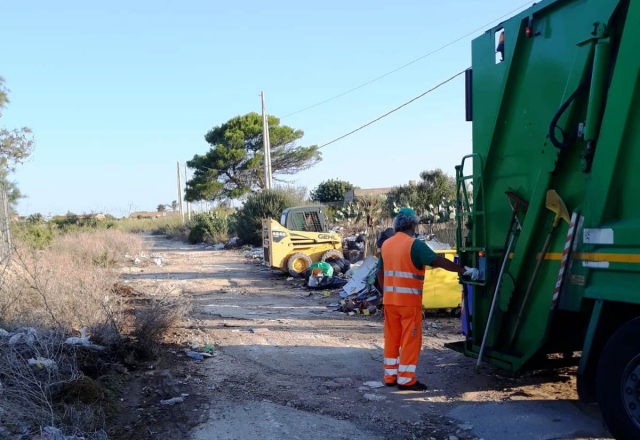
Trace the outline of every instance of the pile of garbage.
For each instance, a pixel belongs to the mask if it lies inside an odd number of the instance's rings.
[[[353,264],[343,258],[334,258],[321,262],[314,263],[305,274],[305,285],[308,289],[317,290],[325,290],[338,289],[341,300],[336,306],[335,310],[346,313],[352,316],[361,314],[370,315],[378,312],[382,305],[382,295],[376,286],[376,275],[378,258],[372,256]]]
[[[187,356],[195,361],[199,361],[214,356],[214,348],[212,344],[206,343],[202,345],[195,343],[190,345],[189,343],[190,347],[184,350]]]
[[[357,266],[349,280],[341,290],[339,294],[342,299],[337,310],[348,314],[352,316],[361,314],[366,315],[376,314],[382,307],[382,294],[377,287],[376,276],[378,260],[375,256],[369,256]]]
[[[358,233],[352,234],[344,237],[342,244],[344,254],[346,259],[353,263],[364,260],[365,244],[367,237],[366,231],[359,231]]]
[[[327,258],[327,260],[314,263],[306,271],[303,275],[305,281],[303,286],[313,290],[325,290],[338,289],[345,285],[349,281],[345,278],[345,274],[351,269],[351,263],[347,260],[343,258]]]
[[[244,246],[244,244],[240,238],[235,235],[225,242],[221,242],[213,243],[206,241],[202,243],[196,244],[202,247],[207,250],[213,250],[217,251],[222,250],[235,249],[240,248]]]
[[[351,267],[351,263],[347,260],[343,258],[328,258],[327,260],[313,263],[304,275],[305,281],[305,287],[316,290],[337,289],[343,287],[348,281],[345,276],[350,273]]]
[[[251,262],[256,264],[263,265],[264,263],[264,253],[263,248],[256,248],[250,247],[245,250],[243,255]]]

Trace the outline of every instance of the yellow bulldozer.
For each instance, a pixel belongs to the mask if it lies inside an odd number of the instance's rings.
[[[331,258],[343,258],[341,234],[329,231],[328,226],[328,220],[324,205],[304,205],[285,209],[281,215],[280,222],[270,218],[262,219],[262,232],[264,259],[265,266],[288,273],[294,277],[298,277],[309,269],[313,263]]]

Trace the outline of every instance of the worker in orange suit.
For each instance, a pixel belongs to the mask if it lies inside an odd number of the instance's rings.
[[[460,266],[433,252],[426,243],[414,237],[420,220],[411,208],[402,208],[394,219],[393,226],[396,234],[385,240],[381,248],[381,255],[378,261],[377,278],[383,292],[384,320],[384,381],[387,386],[396,386],[401,390],[425,391],[428,387],[416,379],[416,369],[422,344],[422,300],[425,266],[440,268],[476,279],[480,276],[478,269]]]

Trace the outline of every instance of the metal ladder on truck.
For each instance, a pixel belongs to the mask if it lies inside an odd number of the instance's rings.
[[[483,172],[484,168],[481,156],[475,153],[463,157],[460,165],[456,166],[456,245],[459,260],[475,267],[486,273],[485,261],[486,247],[468,246],[469,243],[479,243],[486,244],[487,234],[487,225],[485,219],[485,212]],[[473,339],[472,314],[474,286],[486,286],[486,275],[484,279],[475,281],[467,280],[462,280],[462,319],[465,336],[464,346],[465,350],[470,350]],[[473,192],[479,196],[480,206],[479,210],[470,201],[468,186],[469,180],[474,185]],[[470,175],[464,175],[464,169],[467,159],[472,159],[472,171]],[[476,219],[481,219],[480,232],[476,226]],[[470,253],[470,257],[462,258],[464,253]],[[473,237],[472,233],[481,235]],[[465,235],[465,227],[469,235]],[[475,168],[479,171],[474,173]]]

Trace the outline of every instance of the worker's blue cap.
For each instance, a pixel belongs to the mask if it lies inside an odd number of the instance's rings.
[[[393,221],[393,227],[396,232],[405,231],[409,228],[413,226],[417,226],[419,223],[419,219],[414,210],[408,207],[402,207],[398,212]]]
[[[418,217],[417,216],[416,212],[412,209],[407,207],[403,207],[398,211],[397,216],[405,216],[409,217],[414,216]]]

